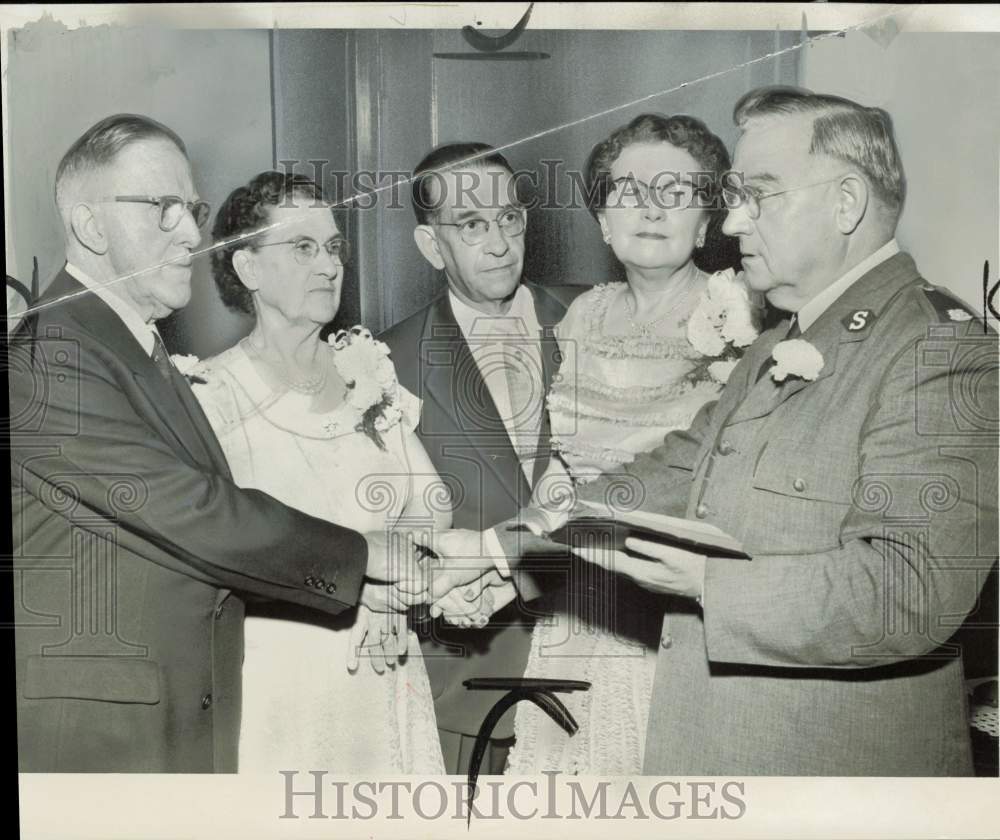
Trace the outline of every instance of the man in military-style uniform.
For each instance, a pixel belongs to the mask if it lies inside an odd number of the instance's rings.
[[[969,308],[946,292],[929,285],[893,239],[906,185],[888,113],[843,99],[790,88],[753,90],[738,103],[733,117],[742,131],[733,160],[744,181],[730,196],[724,231],[740,238],[746,280],[791,318],[760,336],[733,371],[719,401],[703,408],[689,430],[668,435],[661,447],[580,490],[583,497],[602,500],[611,482],[634,481],[643,509],[710,522],[739,539],[752,560],[723,559],[631,540],[632,553],[591,553],[589,557],[664,595],[664,623],[645,747],[644,772],[659,775],[968,775],[972,766],[961,653],[949,640],[973,607],[997,554],[997,340]],[[459,533],[437,539],[437,553],[451,557],[469,553],[469,536]],[[527,565],[511,532],[497,528],[509,565]]]

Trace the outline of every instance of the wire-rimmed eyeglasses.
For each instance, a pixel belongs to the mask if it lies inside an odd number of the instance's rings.
[[[843,178],[846,172],[837,176],[803,185],[788,188],[781,190],[765,193],[752,186],[747,186],[742,184],[737,187],[727,185],[723,187],[722,194],[726,209],[730,211],[742,207],[751,220],[757,220],[761,213],[760,203],[766,199],[771,198],[833,182]]]
[[[299,264],[307,265],[313,262],[319,254],[321,246],[312,237],[302,236],[294,239],[263,243],[256,243],[254,247],[265,247],[279,245],[291,245],[294,258]],[[346,265],[350,257],[350,246],[346,239],[339,237],[333,237],[321,245],[328,255],[339,261],[342,265]]]
[[[625,207],[645,209],[650,206],[666,210],[709,207],[709,188],[705,185],[697,185],[690,181],[672,177],[665,179],[661,184],[661,177],[654,178],[653,183],[649,184],[631,175],[627,175],[610,181],[604,209]]]
[[[487,238],[491,224],[496,224],[501,233],[510,237],[522,235],[525,229],[525,216],[524,211],[518,208],[508,208],[500,213],[493,222],[479,217],[469,219],[459,223],[431,222],[435,225],[456,227],[463,242],[471,247],[480,244]]]

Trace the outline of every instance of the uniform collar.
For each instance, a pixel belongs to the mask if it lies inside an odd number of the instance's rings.
[[[804,332],[836,301],[858,280],[872,269],[899,253],[899,247],[895,239],[893,238],[824,289],[800,309],[797,314],[797,319],[800,329]]]

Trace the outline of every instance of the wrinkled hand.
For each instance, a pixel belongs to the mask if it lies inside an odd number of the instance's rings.
[[[443,596],[456,587],[473,582],[487,572],[496,568],[492,557],[488,555],[482,532],[462,529],[455,529],[429,533],[417,543],[438,556],[429,558],[428,568],[431,572],[430,599],[435,600]]]
[[[400,591],[396,586],[366,582],[363,586],[356,619],[349,636],[347,665],[349,672],[357,670],[361,651],[365,653],[375,673],[383,674],[386,667],[394,667],[397,661],[408,652],[408,630],[405,610],[410,606],[424,602],[424,595],[416,596]]]
[[[395,583],[398,590],[413,595],[420,595],[426,592],[428,580],[424,566],[419,561],[423,553],[416,547],[414,534],[400,530],[389,530],[380,532],[369,532],[364,535],[368,548],[368,558],[366,576],[376,581]]]
[[[439,599],[430,608],[430,616],[435,617],[442,616],[447,623],[464,628],[485,626],[493,614],[516,598],[517,591],[512,582],[502,578],[498,571],[494,570],[487,573],[473,583],[455,588]]]
[[[626,575],[642,587],[659,594],[679,595],[695,599],[700,598],[703,594],[706,556],[648,541],[630,537],[625,544],[630,551],[652,559],[631,556],[623,552],[606,549],[574,549],[574,553],[585,560],[613,572]]]

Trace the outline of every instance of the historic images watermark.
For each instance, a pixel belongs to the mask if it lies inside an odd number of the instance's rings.
[[[670,822],[677,820],[733,821],[742,818],[749,809],[744,782],[735,780],[690,781],[660,780],[647,787],[629,780],[619,784],[608,780],[561,778],[559,771],[543,771],[544,781],[529,779],[484,781],[474,788],[470,803],[468,782],[425,779],[417,781],[327,780],[328,770],[282,770],[282,801],[281,820],[373,820],[378,819],[401,820],[474,820],[629,820]]]
[[[743,199],[744,177],[742,172],[731,170],[720,174],[712,171],[661,171],[647,183],[628,171],[617,178],[601,177],[592,180],[587,173],[561,159],[541,159],[537,168],[516,170],[511,174],[479,161],[483,152],[449,166],[446,170],[432,170],[419,174],[420,179],[433,183],[419,195],[409,187],[417,176],[408,170],[332,169],[328,161],[284,159],[277,162],[283,173],[304,176],[321,185],[333,206],[362,210],[373,209],[381,203],[387,210],[410,210],[412,201],[418,201],[422,210],[432,214],[446,205],[458,209],[487,209],[477,192],[487,181],[493,186],[492,195],[500,194],[501,181],[507,180],[508,202],[525,210],[553,210],[650,206],[665,210],[693,209],[708,210],[733,210]],[[286,199],[286,207],[296,208],[298,199],[290,194]],[[453,201],[448,193],[452,187],[456,192]]]

